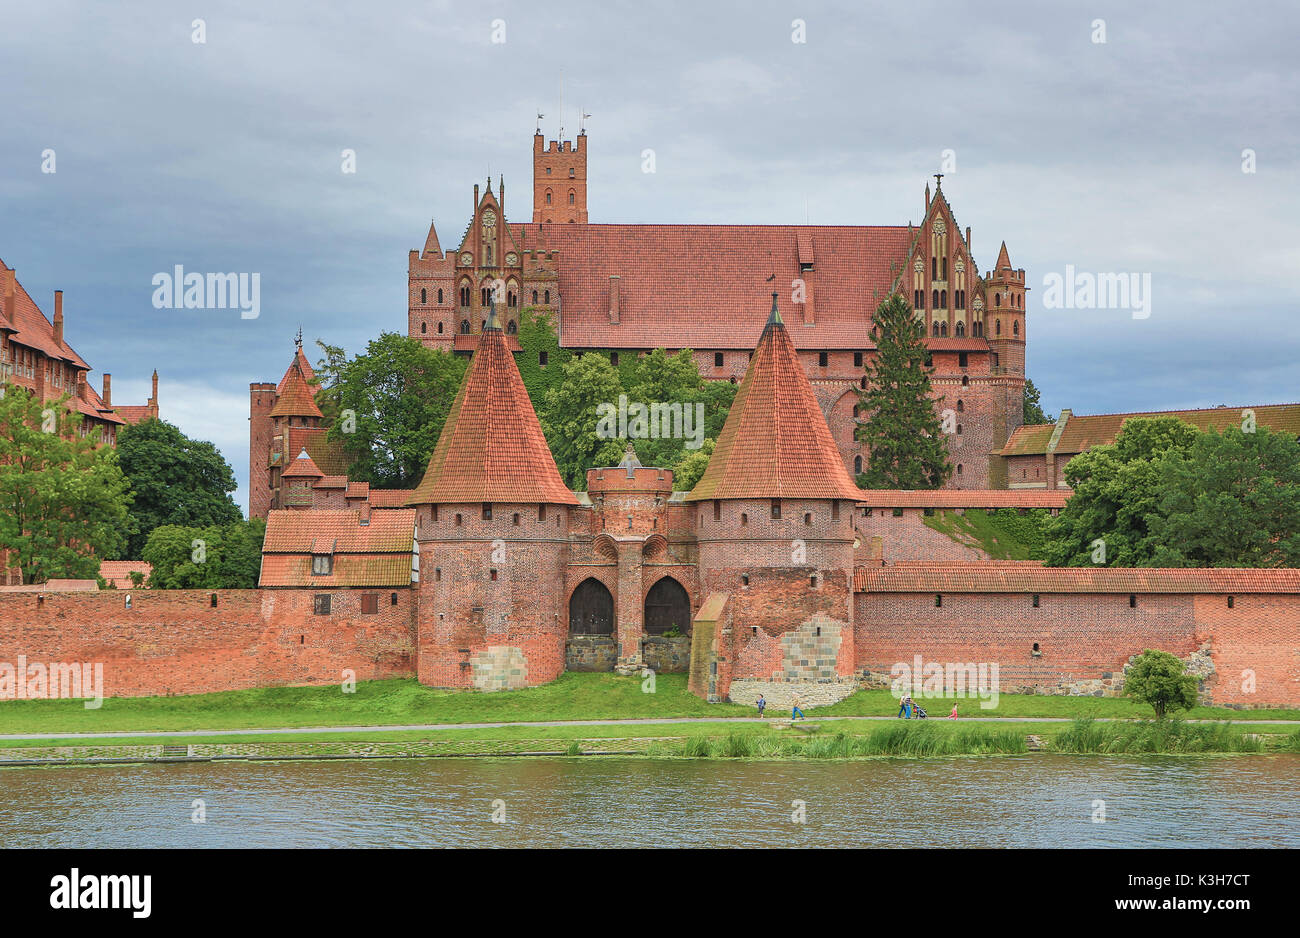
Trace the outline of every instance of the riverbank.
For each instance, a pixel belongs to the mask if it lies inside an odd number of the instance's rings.
[[[375,727],[597,720],[754,718],[753,709],[733,704],[708,704],[688,692],[684,674],[660,674],[650,683],[637,676],[567,673],[553,683],[533,688],[493,693],[432,689],[411,680],[360,682],[350,694],[338,686],[269,688],[189,696],[105,699],[99,709],[87,709],[80,700],[0,701],[0,736],[142,732],[180,732],[329,727]],[[1148,718],[1151,709],[1126,698],[1107,698],[1003,694],[994,702],[970,698],[956,700],[961,718],[1064,719],[1087,716],[1103,719]],[[862,689],[833,706],[808,709],[811,717],[895,717],[899,703],[887,689]],[[1199,706],[1181,715],[1187,720],[1300,721],[1300,709],[1241,710]],[[945,699],[930,707],[932,718],[945,717],[955,701]]]
[[[429,732],[380,731],[366,735],[327,733],[274,737],[213,737],[151,740],[78,740],[75,744],[55,746],[34,739],[0,750],[0,767],[178,762],[455,758],[622,755],[654,758],[803,760],[998,755],[1050,752],[1060,754],[1181,754],[1300,753],[1300,731],[1273,725],[1266,727],[1221,723],[1195,724],[1178,721],[1119,721],[1104,724],[1085,718],[1067,723],[1045,724],[1030,721],[995,725],[900,721],[864,727],[849,720],[824,720],[792,725],[754,721],[748,724],[693,723],[665,726],[662,735],[638,735],[636,726],[599,726],[506,727]]]

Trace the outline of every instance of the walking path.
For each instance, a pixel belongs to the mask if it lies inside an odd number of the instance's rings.
[[[783,718],[776,713],[761,718],[753,717],[710,718],[654,718],[587,720],[374,725],[364,726],[332,726],[158,731],[124,731],[89,733],[0,734],[0,740],[38,740],[230,736],[454,730],[461,729],[489,729],[513,727],[541,727],[647,725],[702,723],[744,723],[769,722]],[[959,722],[992,723],[1069,723],[1073,718],[1017,717],[962,717]],[[816,716],[816,722],[845,721],[891,721],[899,718],[890,716]],[[1276,720],[1234,720],[1225,722],[1248,725],[1287,725],[1300,726],[1300,721]],[[1225,721],[1195,720],[1185,722],[1206,723]],[[949,722],[946,717],[935,717],[934,722]],[[1115,718],[1097,718],[1097,722],[1111,722]]]

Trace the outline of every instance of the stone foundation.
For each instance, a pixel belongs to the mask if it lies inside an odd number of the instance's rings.
[[[615,670],[618,654],[617,642],[612,635],[570,635],[566,643],[566,670],[581,672],[611,672]]]
[[[759,696],[764,696],[771,711],[790,710],[792,698],[797,693],[801,699],[801,709],[806,710],[810,708],[834,704],[848,697],[858,689],[856,681],[849,679],[839,679],[814,682],[761,681],[748,679],[734,679],[731,684],[729,700],[734,703],[753,707]]]
[[[658,673],[683,673],[689,671],[691,650],[691,639],[688,635],[669,638],[658,636],[646,636],[642,641],[642,653],[644,666]]]
[[[490,646],[484,650],[472,655],[470,661],[472,668],[472,686],[476,689],[484,691],[494,691],[518,689],[527,686],[527,660],[520,649],[510,646]]]

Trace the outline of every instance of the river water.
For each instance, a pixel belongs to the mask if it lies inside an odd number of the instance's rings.
[[[0,843],[7,847],[180,847],[561,846],[1180,847],[1300,847],[1300,756],[1134,757],[1033,754],[1022,756],[840,762],[777,762],[652,760],[618,757],[445,759],[260,763],[197,763],[0,770]],[[195,823],[195,800],[203,801],[204,822]]]

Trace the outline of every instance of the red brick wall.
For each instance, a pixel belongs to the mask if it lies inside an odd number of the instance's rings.
[[[267,518],[272,503],[272,488],[269,464],[273,432],[273,421],[268,414],[276,402],[275,383],[251,383],[250,388],[250,400],[249,495],[249,517]]]
[[[887,673],[895,662],[911,663],[915,654],[934,662],[998,662],[1002,692],[1022,687],[1055,687],[1062,683],[1118,677],[1129,657],[1151,647],[1185,657],[1207,641],[1218,672],[1208,687],[1216,703],[1300,705],[1300,597],[1289,595],[1247,595],[1234,597],[1234,608],[1228,609],[1226,596],[1183,594],[1138,594],[1136,608],[1130,608],[1128,594],[1040,594],[1040,606],[1033,609],[1032,594],[945,593],[938,608],[931,593],[860,593],[856,595],[856,659],[858,669]],[[1253,671],[1256,684],[1253,694],[1242,689],[1243,671]],[[1041,657],[1031,655],[1034,642],[1039,643]]]
[[[901,517],[895,517],[891,508],[856,509],[855,523],[862,539],[857,555],[859,564],[882,560],[886,562],[904,561],[965,561],[990,559],[980,548],[960,544],[947,535],[926,526],[923,521],[923,509],[903,508]],[[878,538],[879,554],[873,543]]]
[[[40,602],[36,593],[0,595],[0,660],[12,664],[23,654],[29,662],[104,663],[105,696],[144,696],[199,693],[268,686],[342,683],[344,669],[352,670],[358,680],[414,676],[414,596],[411,590],[333,590],[331,615],[313,615],[313,590],[218,590],[216,607],[211,607],[211,592],[146,590],[46,594]],[[361,594],[371,592],[380,595],[377,614],[360,613]],[[124,607],[129,594],[133,608]],[[399,602],[390,604],[395,591]]]

